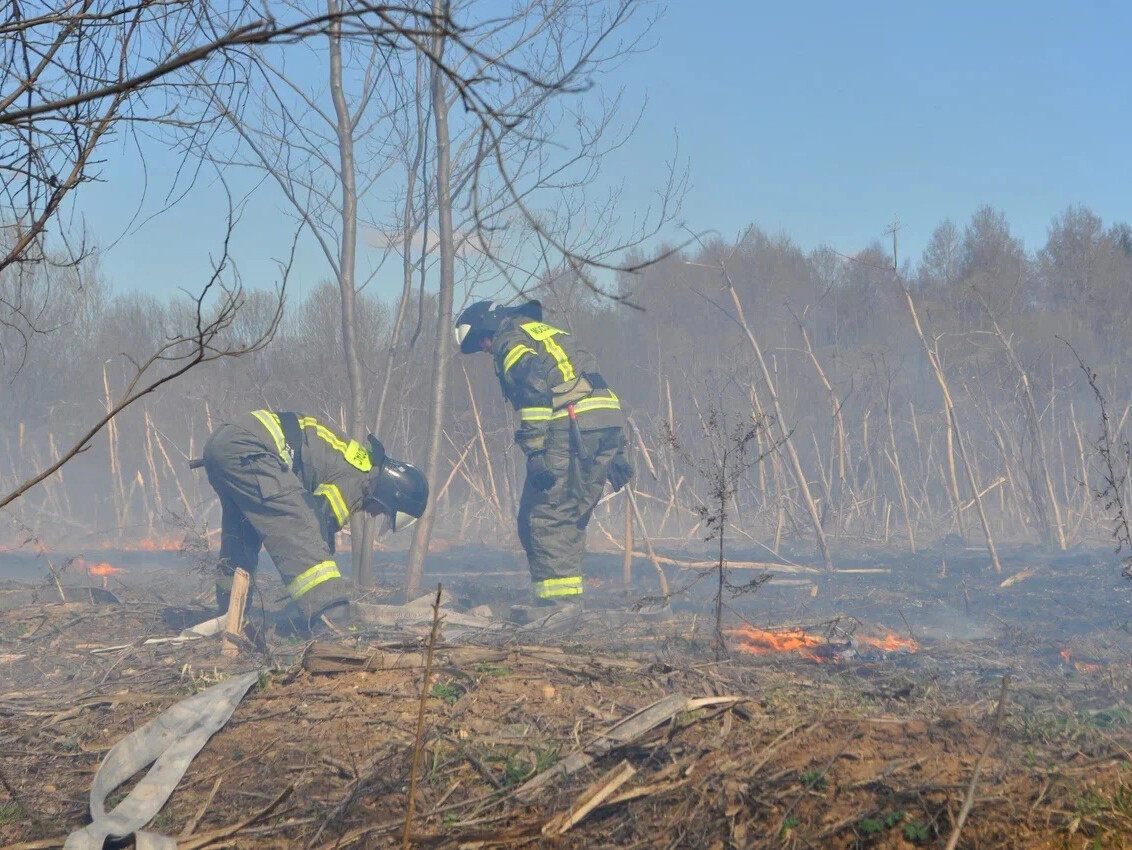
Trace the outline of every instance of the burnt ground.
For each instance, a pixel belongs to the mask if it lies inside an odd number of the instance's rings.
[[[1127,592],[1110,552],[1011,550],[997,575],[977,549],[917,554],[863,553],[840,568],[878,571],[825,574],[781,566],[772,583],[726,600],[729,629],[803,627],[821,651],[748,654],[734,631],[727,659],[714,658],[710,576],[680,595],[668,622],[585,627],[566,634],[534,636],[510,631],[485,639],[443,628],[425,718],[412,845],[467,847],[909,848],[945,846],[984,752],[960,847],[1118,848],[1132,845],[1132,673]],[[401,844],[422,676],[420,668],[314,673],[301,642],[269,634],[264,649],[222,659],[217,641],[95,650],[167,635],[207,616],[208,574],[171,555],[102,555],[88,559],[129,565],[107,581],[119,604],[91,597],[63,604],[33,557],[4,556],[13,576],[0,590],[0,846],[53,847],[87,820],[89,782],[109,747],[180,699],[239,670],[266,671],[227,724],[203,749],[152,827],[190,847],[393,847]],[[461,607],[487,603],[499,612],[523,597],[523,574],[512,552],[452,548],[431,559],[425,586],[442,581]],[[672,694],[738,697],[737,701],[680,711],[658,727],[601,755],[571,776],[556,776],[536,793],[518,793],[533,776],[562,765],[621,719]],[[543,827],[624,762],[634,773],[602,803],[561,835],[543,835]],[[618,555],[596,555],[588,590],[597,607],[625,604]],[[419,650],[426,626],[357,635],[341,649]],[[916,652],[876,650],[858,638],[889,635],[917,641]],[[630,600],[655,592],[655,572],[638,560]],[[398,558],[392,553],[378,571],[388,598],[399,581]],[[665,565],[673,590],[686,586],[697,572]],[[268,609],[281,588],[273,578],[261,584]],[[762,573],[753,568],[734,571],[733,585]],[[64,584],[88,584],[73,568],[60,577]],[[1004,676],[1009,676],[1004,710],[996,714]]]

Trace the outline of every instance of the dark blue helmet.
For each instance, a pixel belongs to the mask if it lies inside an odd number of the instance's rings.
[[[514,315],[523,315],[535,321],[542,321],[542,310],[540,302],[532,300],[515,307],[508,307],[492,301],[480,301],[469,306],[460,313],[455,322],[455,336],[461,352],[465,354],[472,354],[482,350],[482,341],[495,334],[504,318]]]

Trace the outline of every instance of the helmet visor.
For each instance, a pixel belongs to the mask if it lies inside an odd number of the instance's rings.
[[[393,511],[384,515],[384,519],[379,533],[383,536],[388,533],[394,533],[409,527],[415,523],[418,519],[410,514],[400,511]]]
[[[466,323],[456,325],[455,330],[455,336],[457,345],[462,347],[464,340],[466,339],[472,328],[471,324]]]

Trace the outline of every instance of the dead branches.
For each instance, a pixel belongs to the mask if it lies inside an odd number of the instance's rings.
[[[410,843],[410,833],[413,817],[418,772],[423,740],[425,710],[430,691],[430,686],[433,656],[439,627],[442,586],[438,583],[433,608],[433,618],[427,650],[424,678],[422,682],[410,772],[410,780],[402,844],[403,850],[408,850]]]
[[[981,769],[986,758],[996,741],[1003,717],[1010,678],[1009,674],[1003,677],[999,699],[992,728],[988,740],[975,765],[972,774],[962,806],[946,846],[945,850],[956,850],[963,826],[973,806],[978,779]]]

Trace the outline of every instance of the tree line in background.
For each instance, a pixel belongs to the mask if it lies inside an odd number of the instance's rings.
[[[983,207],[963,227],[944,221],[916,263],[877,243],[850,257],[824,248],[806,254],[789,240],[751,229],[735,242],[717,240],[667,253],[618,278],[614,299],[600,294],[567,264],[526,290],[543,301],[549,320],[564,326],[594,352],[629,414],[637,477],[633,485],[650,535],[673,546],[698,541],[710,486],[688,460],[711,441],[715,411],[756,419],[767,456],[733,488],[728,534],[735,543],[764,551],[811,551],[820,561],[863,546],[931,547],[951,534],[987,548],[993,564],[999,542],[1034,542],[1058,549],[1109,537],[1110,520],[1086,483],[1097,479],[1097,404],[1070,346],[1096,372],[1116,435],[1128,434],[1132,395],[1128,380],[1132,279],[1132,228],[1105,224],[1085,208],[1073,207],[1054,218],[1044,247],[1028,253],[999,213]],[[186,467],[216,422],[260,406],[304,411],[349,429],[353,384],[365,423],[385,404],[379,436],[393,454],[421,464],[428,451],[437,331],[449,333],[451,309],[429,291],[386,304],[363,290],[355,298],[357,371],[344,367],[340,286],[337,280],[288,299],[280,319],[274,294],[248,291],[217,344],[248,353],[203,364],[120,413],[78,458],[9,507],[9,542],[31,527],[49,541],[135,540],[216,531],[220,516],[204,477]],[[192,322],[192,306],[112,294],[92,258],[64,268],[41,266],[19,282],[49,333],[30,336],[25,357],[5,363],[5,416],[0,422],[0,491],[50,462],[92,416],[114,402],[138,361],[161,347],[171,329]],[[441,364],[446,387],[439,416],[441,447],[433,488],[437,534],[449,541],[511,543],[523,467],[510,443],[515,420],[502,401],[488,360],[446,353]],[[620,497],[599,508],[591,538],[597,546],[622,540],[611,520],[621,510]]]

